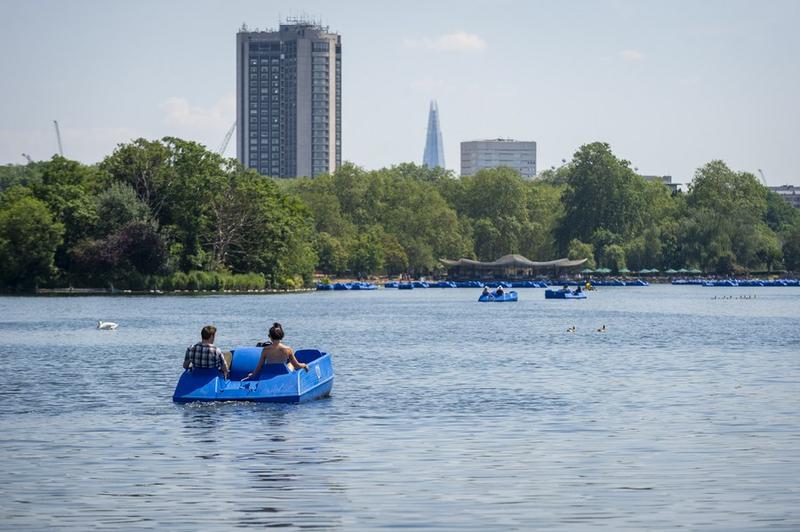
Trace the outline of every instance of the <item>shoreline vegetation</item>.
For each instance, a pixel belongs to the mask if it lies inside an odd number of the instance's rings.
[[[119,146],[100,163],[88,166],[56,155],[50,160],[0,167],[0,289],[6,293],[34,293],[43,290],[113,289],[123,293],[200,292],[260,293],[311,288],[319,277],[354,279],[444,277],[446,272],[439,258],[489,260],[514,252],[540,261],[556,258],[587,259],[586,269],[607,268],[613,275],[648,269],[698,269],[708,276],[730,277],[765,271],[767,276],[800,269],[800,212],[761,184],[753,174],[731,170],[721,161],[712,161],[697,170],[687,192],[672,194],[664,184],[647,181],[603,142],[583,145],[565,165],[541,172],[535,180],[524,180],[511,168],[501,167],[460,178],[450,171],[407,163],[371,171],[346,163],[330,175],[292,179],[268,179],[193,142],[169,137],[154,141],[139,139]]]

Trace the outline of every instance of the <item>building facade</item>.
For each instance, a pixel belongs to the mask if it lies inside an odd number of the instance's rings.
[[[277,31],[249,31],[244,26],[237,34],[237,157],[244,166],[255,169],[261,174],[276,177],[314,176],[335,171],[341,164],[341,37],[316,23],[297,20],[281,24]]]
[[[432,168],[438,167],[445,168],[445,164],[444,151],[439,119],[438,103],[435,100],[430,103],[426,140],[423,157],[423,165]]]
[[[482,169],[506,166],[513,168],[524,178],[530,179],[534,178],[537,172],[536,167],[536,142],[530,141],[519,141],[499,138],[489,140],[467,141],[461,143],[461,176],[470,176]]]
[[[672,183],[672,176],[666,175],[662,176],[656,175],[641,175],[647,181],[651,181],[660,182],[669,188],[671,193],[674,194],[678,193],[681,189],[681,183]]]
[[[783,185],[781,186],[768,186],[769,190],[778,194],[789,204],[796,208],[800,208],[800,186],[790,185]]]

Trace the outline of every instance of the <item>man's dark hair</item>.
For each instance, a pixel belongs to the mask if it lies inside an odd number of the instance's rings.
[[[206,325],[201,331],[201,338],[204,340],[208,340],[214,336],[217,330],[215,326],[211,325]]]

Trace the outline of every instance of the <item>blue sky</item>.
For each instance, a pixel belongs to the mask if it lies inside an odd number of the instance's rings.
[[[499,137],[537,141],[540,171],[570,158],[581,144],[601,139],[645,174],[672,174],[677,182],[687,182],[699,166],[718,157],[737,170],[764,171],[769,184],[800,183],[800,31],[800,1],[752,1],[403,1],[177,1],[1,0],[0,5],[0,164],[24,162],[23,151],[38,159],[49,158],[57,149],[52,120],[61,125],[65,156],[94,163],[130,138],[175,135],[218,148],[235,117],[235,33],[242,23],[259,28],[276,27],[283,17],[309,15],[343,35],[343,156],[369,169],[422,159],[429,100],[438,99],[448,168],[459,170],[459,141]],[[235,156],[235,141],[225,153]]]

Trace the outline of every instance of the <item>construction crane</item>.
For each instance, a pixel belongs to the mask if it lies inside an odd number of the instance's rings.
[[[64,157],[61,137],[58,123],[55,119],[53,122],[57,139],[60,157]]]
[[[765,187],[768,186],[768,185],[763,172],[761,169],[758,169],[758,171],[761,177],[762,182]]]
[[[219,149],[217,153],[222,156],[225,152],[227,148],[231,138],[236,128],[236,120],[234,122],[227,132]]]

